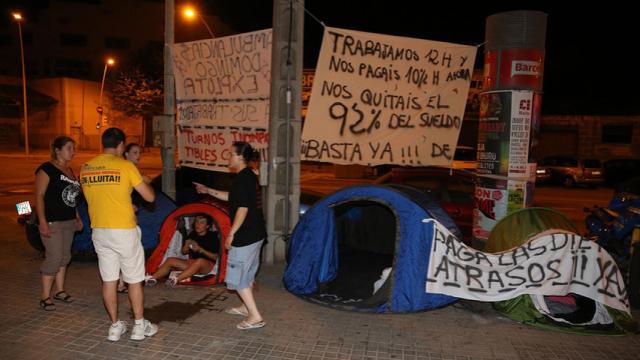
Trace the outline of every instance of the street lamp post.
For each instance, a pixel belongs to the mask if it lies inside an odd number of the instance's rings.
[[[100,134],[100,128],[102,127],[103,115],[104,110],[102,105],[103,93],[105,82],[108,67],[115,64],[115,60],[112,58],[108,58],[105,63],[101,84],[99,99],[99,103],[97,109],[96,109],[99,115],[99,119],[98,123],[96,127],[99,131]],[[100,148],[102,151],[102,144],[101,139],[99,139],[100,144]]]
[[[23,42],[21,28],[21,23],[23,19],[21,13],[13,13],[13,18],[17,21],[18,25],[20,46],[22,73],[23,97],[23,106],[24,128],[25,152],[26,155],[29,155],[29,145],[28,124],[27,101],[26,75],[25,66],[24,55]]]
[[[197,12],[194,8],[190,7],[185,7],[183,11],[183,13],[184,17],[190,20],[196,17],[198,17],[204,25],[212,38],[216,38],[215,37],[211,29],[206,22],[199,12]]]
[[[108,66],[115,64],[115,60],[112,58],[108,58],[106,62],[105,63],[102,80],[101,85],[99,100],[98,112],[100,115],[100,120],[98,128],[102,125],[102,112],[103,114],[102,103],[104,86],[107,72]]]

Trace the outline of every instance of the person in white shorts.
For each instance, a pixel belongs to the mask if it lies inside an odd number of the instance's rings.
[[[126,323],[118,319],[117,283],[121,272],[124,281],[129,284],[129,297],[135,321],[130,338],[134,340],[142,340],[157,333],[158,327],[143,318],[144,297],[142,282],[145,276],[144,261],[144,253],[141,242],[141,233],[136,224],[136,218],[130,195],[134,189],[147,201],[152,202],[156,199],[153,190],[143,179],[135,165],[122,157],[125,147],[125,133],[117,128],[108,128],[102,136],[103,153],[83,165],[80,175],[80,182],[87,202],[92,228],[92,239],[98,258],[100,272],[103,283],[103,299],[112,324],[108,332],[108,341],[118,341],[127,330]]]

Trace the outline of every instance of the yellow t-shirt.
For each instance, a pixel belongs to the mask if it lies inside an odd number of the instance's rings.
[[[80,182],[87,202],[92,228],[130,229],[136,227],[136,218],[131,199],[133,188],[143,182],[143,178],[133,163],[118,156],[110,154],[101,154],[83,165],[80,174]]]

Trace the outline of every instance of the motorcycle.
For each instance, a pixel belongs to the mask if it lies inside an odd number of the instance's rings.
[[[613,257],[625,279],[631,304],[635,308],[640,307],[640,195],[632,193],[622,192],[615,195],[606,208],[597,206],[583,209],[587,214],[585,221],[587,232],[586,236],[600,245]]]

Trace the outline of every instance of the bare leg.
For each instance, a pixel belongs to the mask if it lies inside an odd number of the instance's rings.
[[[250,287],[237,291],[237,292],[244,304],[248,312],[248,317],[244,320],[248,323],[253,324],[258,322],[263,321],[263,319],[257,308],[257,306],[253,295],[253,291],[251,287]]]
[[[211,269],[210,263],[206,260],[201,258],[193,262],[184,269],[177,278],[176,281],[179,282],[190,277],[196,273],[201,274],[207,274]]]
[[[42,290],[41,299],[43,300],[51,296],[51,289],[55,278],[54,276],[46,275],[42,275]]]
[[[117,288],[117,280],[115,281],[103,282],[103,296],[104,304],[109,316],[112,323],[116,323],[118,320],[118,311]]]
[[[55,277],[55,280],[57,292],[60,292],[65,290],[65,286],[64,288],[66,277],[66,266],[61,266]]]
[[[176,268],[179,270],[185,270],[188,266],[188,262],[184,260],[172,257],[166,260],[152,276],[153,278],[158,279],[165,277],[170,273],[172,268]]]
[[[142,284],[141,282],[137,283],[129,284],[129,298],[134,316],[134,320],[139,320],[143,319],[144,307],[144,294]]]

